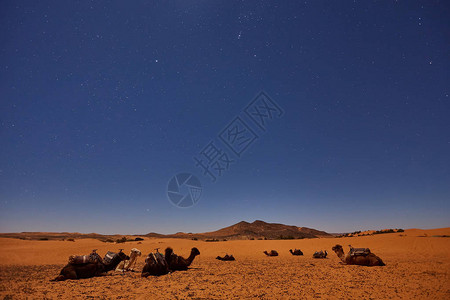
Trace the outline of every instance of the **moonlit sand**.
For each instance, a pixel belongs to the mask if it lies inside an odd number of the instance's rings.
[[[450,228],[430,230],[407,230],[402,233],[346,238],[328,238],[293,240],[242,240],[219,242],[208,242],[183,239],[146,239],[141,243],[109,244],[93,239],[81,239],[74,242],[62,241],[32,241],[4,238],[0,239],[0,253],[3,258],[0,263],[0,296],[14,299],[33,298],[44,298],[73,299],[77,298],[134,299],[186,299],[232,299],[253,298],[270,299],[291,298],[360,299],[365,298],[448,299],[450,295],[450,237]],[[50,282],[59,272],[71,254],[88,254],[94,248],[103,256],[108,250],[117,251],[120,247],[127,253],[133,248],[141,249],[143,256],[138,260],[136,273],[111,273],[106,276],[79,280],[69,280],[62,282]],[[195,259],[188,271],[180,271],[160,277],[141,278],[140,274],[146,255],[157,247],[163,249],[170,245],[178,255],[188,256],[191,247],[197,247],[202,254]],[[387,264],[383,267],[343,266],[331,247],[340,243],[348,252],[348,244],[357,247],[368,247]],[[312,259],[312,252],[321,249],[328,250],[328,259]],[[232,253],[237,259],[233,262],[218,261],[214,257]],[[262,251],[273,249],[278,251],[279,257],[266,257]],[[304,256],[292,256],[288,251],[297,247],[304,252]]]

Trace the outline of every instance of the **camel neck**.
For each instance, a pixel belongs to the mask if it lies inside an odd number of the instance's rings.
[[[196,255],[195,255],[192,251],[190,255],[187,259],[188,265],[190,265],[194,259]]]
[[[343,251],[338,251],[336,252],[337,256],[341,259],[341,261],[345,262],[345,255]]]

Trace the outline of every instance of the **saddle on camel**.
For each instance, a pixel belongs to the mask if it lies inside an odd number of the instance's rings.
[[[101,258],[96,251],[97,251],[97,249],[93,249],[90,255],[73,255],[69,256],[69,260],[68,263],[71,264],[77,265],[81,264],[92,263],[101,262],[102,260]]]
[[[350,245],[349,244],[350,250],[349,252],[350,256],[366,256],[370,254],[371,252],[369,248],[354,248]]]

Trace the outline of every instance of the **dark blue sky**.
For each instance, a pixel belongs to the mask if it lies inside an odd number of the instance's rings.
[[[180,1],[94,1],[2,1],[0,9],[0,136],[0,231],[71,231],[107,233],[194,232],[214,230],[240,221],[260,219],[337,232],[381,228],[441,227],[450,226],[450,6],[444,1],[338,1],[284,1],[280,3],[265,1]],[[271,121],[265,133],[257,132],[259,138],[213,184],[192,159],[229,124],[261,91],[265,91],[285,112],[282,116]],[[167,200],[167,184],[171,177],[180,172],[193,173],[203,184],[201,200],[192,208],[178,209]]]

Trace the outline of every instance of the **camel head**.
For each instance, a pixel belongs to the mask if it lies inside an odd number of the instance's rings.
[[[333,247],[332,248],[333,251],[337,253],[340,252],[342,252],[343,254],[344,250],[343,252],[343,247],[340,245],[338,244]]]
[[[173,249],[171,247],[167,247],[165,250],[165,256],[167,260],[173,253]]]
[[[141,251],[136,248],[135,248],[131,249],[132,254],[133,253],[136,253],[136,255],[141,256]]]
[[[195,247],[191,249],[191,255],[195,256],[200,255],[200,251]]]

